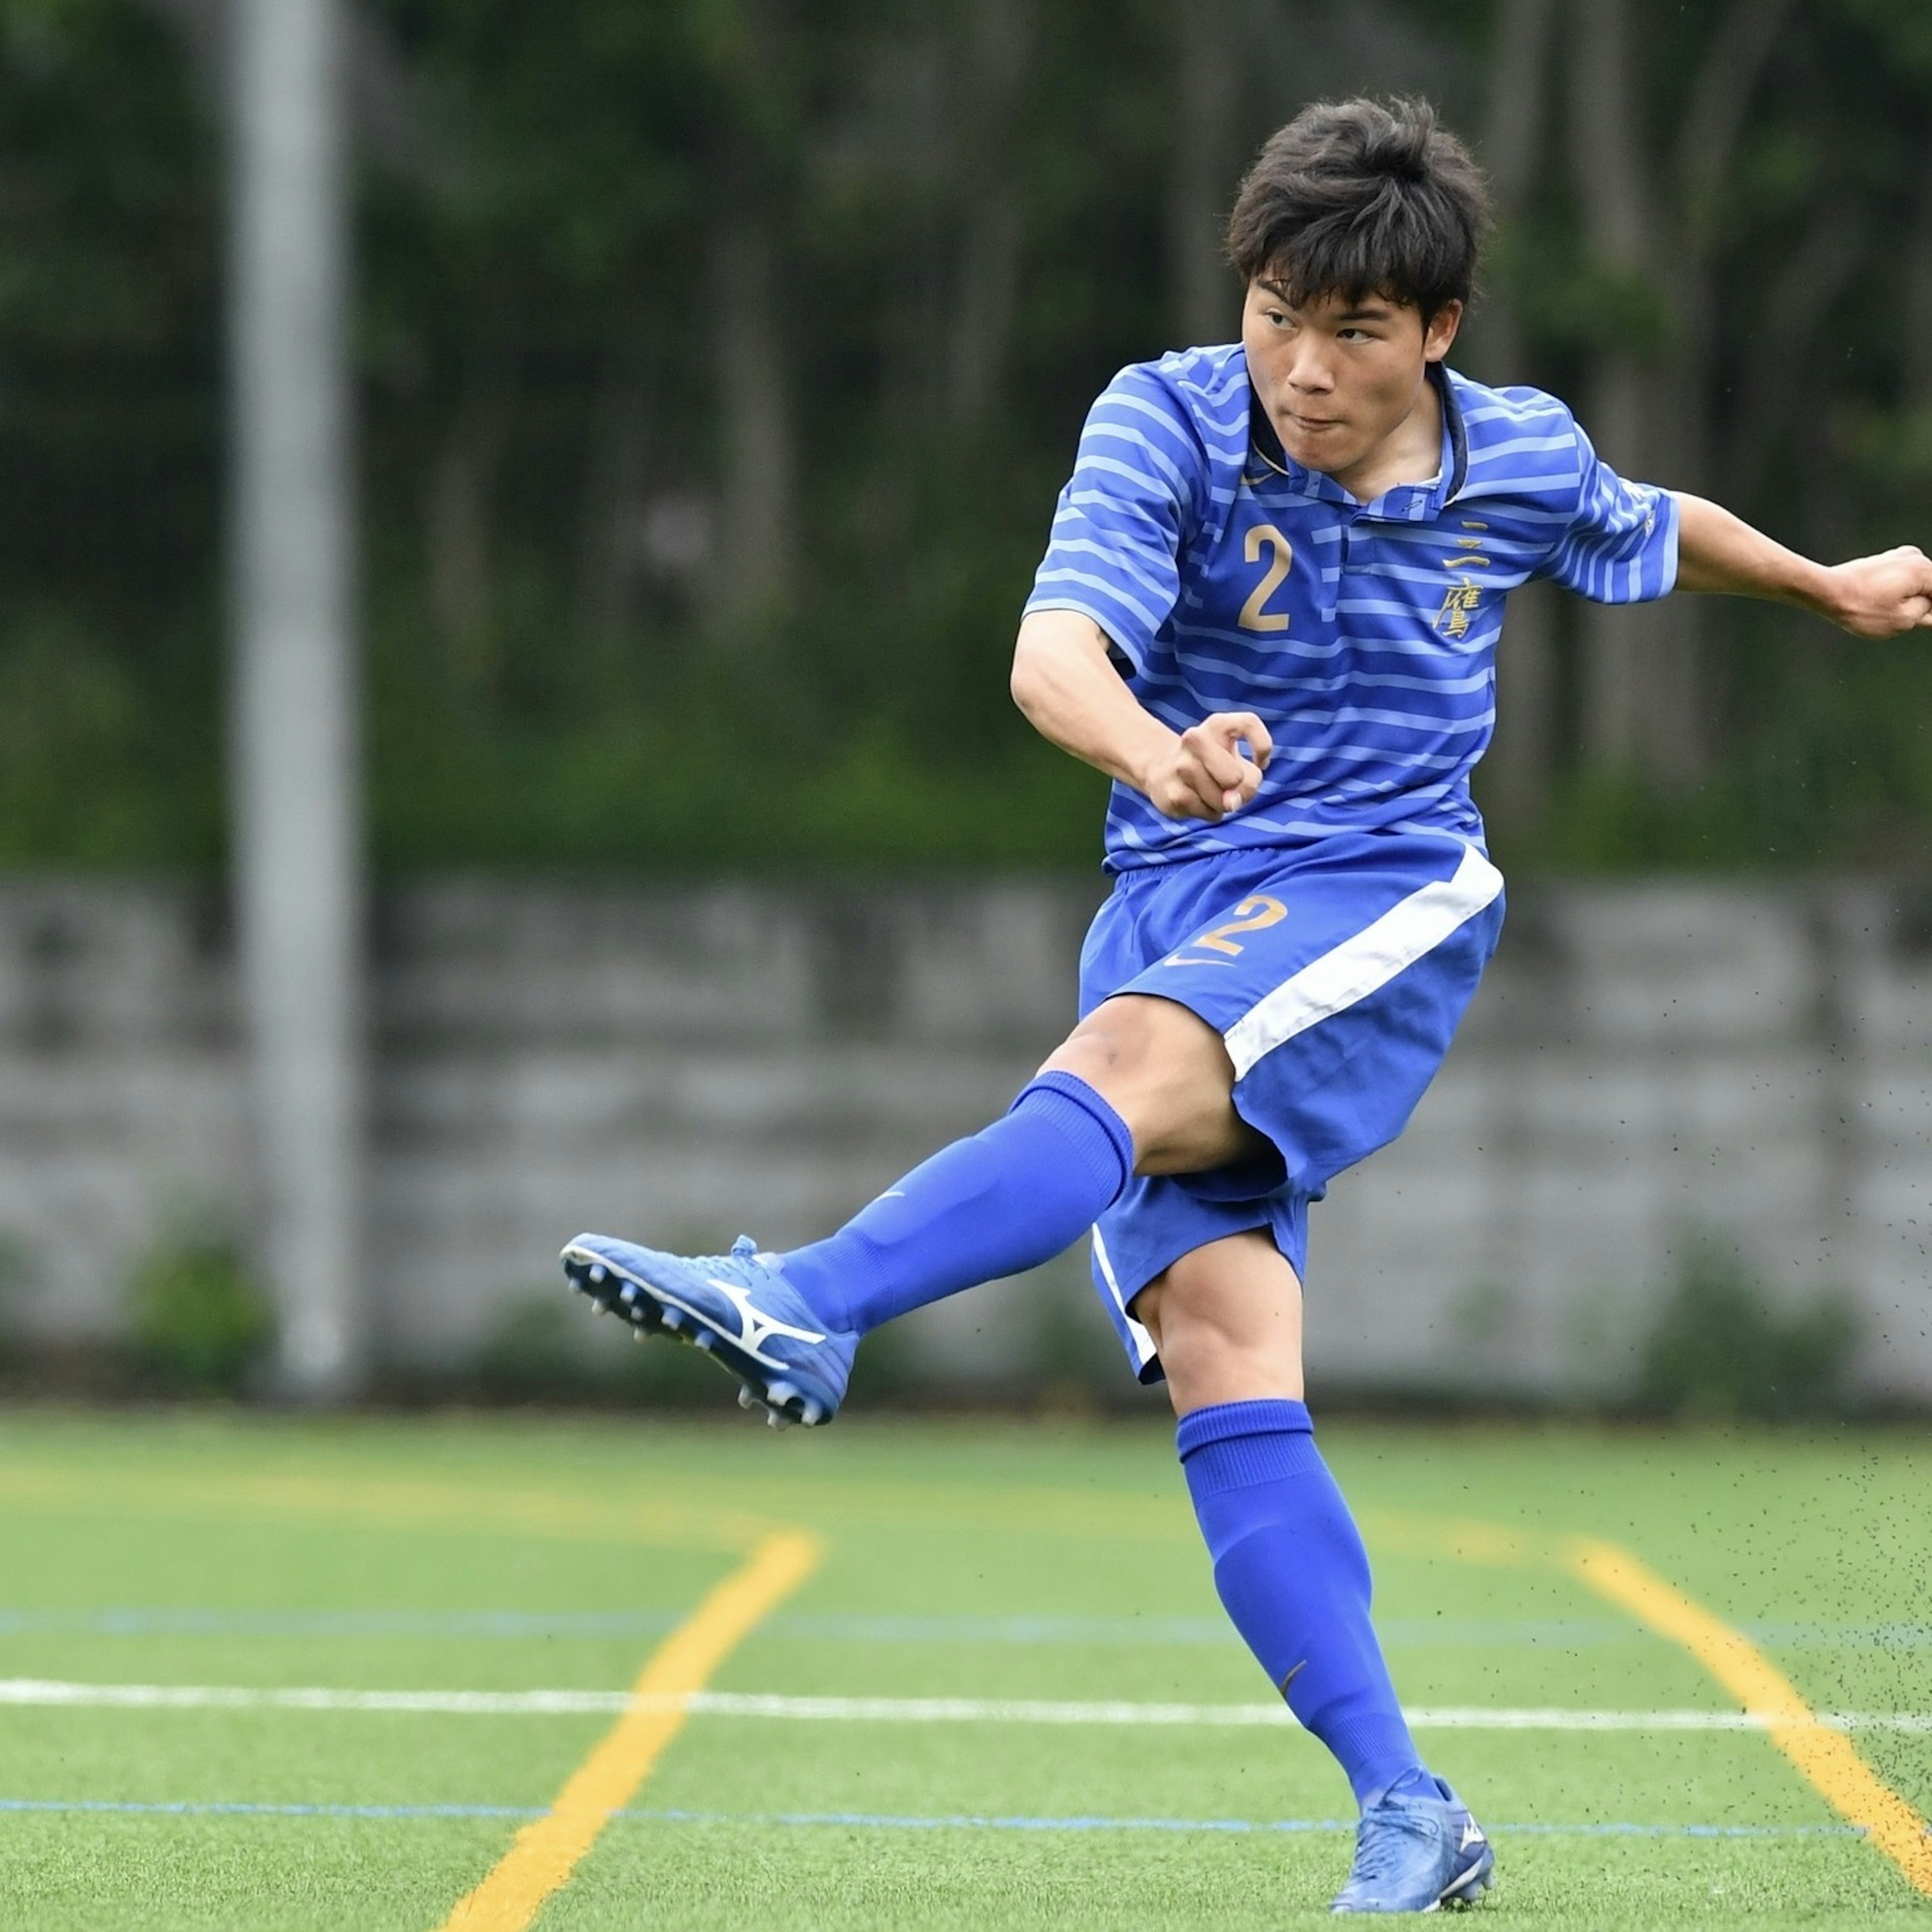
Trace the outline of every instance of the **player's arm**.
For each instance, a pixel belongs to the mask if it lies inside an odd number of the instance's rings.
[[[1890,637],[1916,627],[1932,628],[1932,560],[1912,545],[1829,566],[1820,565],[1774,542],[1720,506],[1694,496],[1677,494],[1679,518],[1677,588],[1684,591],[1735,594],[1784,602],[1811,611],[1857,636]]]
[[[1043,609],[1028,613],[1020,626],[1010,682],[1013,699],[1029,721],[1051,742],[1144,794],[1166,816],[1215,821],[1248,802],[1258,790],[1273,749],[1266,726],[1252,712],[1218,712],[1178,733],[1142,706],[1108,658],[1107,637],[1090,617],[1072,609]]]

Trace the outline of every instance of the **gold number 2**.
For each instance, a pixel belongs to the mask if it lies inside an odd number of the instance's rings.
[[[1243,545],[1245,560],[1251,565],[1260,561],[1263,548],[1270,548],[1274,556],[1264,576],[1242,607],[1238,621],[1241,627],[1258,632],[1280,632],[1288,629],[1291,620],[1286,613],[1268,613],[1264,609],[1267,601],[1289,574],[1292,559],[1292,546],[1280,531],[1272,525],[1262,524],[1249,528]]]
[[[1234,908],[1238,916],[1190,942],[1186,950],[1207,950],[1230,956],[1238,956],[1244,948],[1231,940],[1229,934],[1262,930],[1281,922],[1287,915],[1284,904],[1272,897],[1256,896],[1244,899]]]

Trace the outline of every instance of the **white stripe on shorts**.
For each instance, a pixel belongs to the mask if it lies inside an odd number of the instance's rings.
[[[1376,992],[1441,943],[1498,896],[1504,884],[1501,874],[1478,850],[1469,847],[1452,878],[1427,884],[1404,898],[1360,932],[1302,968],[1257,1003],[1224,1036],[1238,1079],[1244,1076],[1268,1052]]]
[[[1100,1229],[1096,1226],[1092,1232],[1094,1253],[1102,1277],[1125,1322],[1137,1354],[1137,1366],[1144,1370],[1157,1354],[1151,1334],[1129,1312]]]

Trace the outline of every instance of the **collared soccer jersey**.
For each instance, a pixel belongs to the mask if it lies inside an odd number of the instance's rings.
[[[1499,934],[1504,902],[1468,782],[1494,725],[1495,652],[1509,590],[1538,576],[1610,603],[1662,596],[1676,577],[1676,500],[1612,472],[1560,401],[1529,388],[1490,389],[1438,369],[1444,426],[1438,474],[1360,504],[1328,477],[1294,464],[1254,404],[1242,350],[1234,346],[1192,350],[1122,370],[1093,406],[1028,608],[1078,610],[1097,623],[1139,703],[1178,730],[1218,710],[1253,710],[1269,725],[1274,753],[1256,798],[1216,824],[1165,818],[1130,787],[1115,785],[1108,817],[1106,866],[1118,876],[1082,950],[1081,1012],[1122,993],[1158,995],[1186,1006],[1222,1034],[1234,1070],[1235,1108],[1262,1138],[1255,1159],[1209,1173],[1136,1178],[1094,1231],[1094,1282],[1142,1379],[1162,1373],[1150,1335],[1131,1312],[1138,1290],[1184,1256],[1225,1235],[1264,1228],[1305,1280],[1307,1210],[1333,1178],[1399,1133],[1436,1072]]]
[[[1244,351],[1238,344],[1180,352],[1121,370],[1092,406],[1027,609],[1080,610],[1111,639],[1118,666],[1141,704],[1178,730],[1222,710],[1257,712],[1274,735],[1274,754],[1256,798],[1218,824],[1166,818],[1138,791],[1116,784],[1107,817],[1106,865],[1114,872],[1213,853],[1288,845],[1376,827],[1483,841],[1468,781],[1494,726],[1494,657],[1508,591],[1533,578],[1549,578],[1598,602],[1628,603],[1664,596],[1676,580],[1677,509],[1667,492],[1624,481],[1601,461],[1564,404],[1532,388],[1492,389],[1438,369],[1444,427],[1438,474],[1360,504],[1330,478],[1294,464],[1253,404]]]

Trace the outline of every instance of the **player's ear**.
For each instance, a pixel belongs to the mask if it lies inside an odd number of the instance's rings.
[[[1454,343],[1465,312],[1465,304],[1459,299],[1451,299],[1433,314],[1425,327],[1424,344],[1425,361],[1432,363],[1440,362]]]

